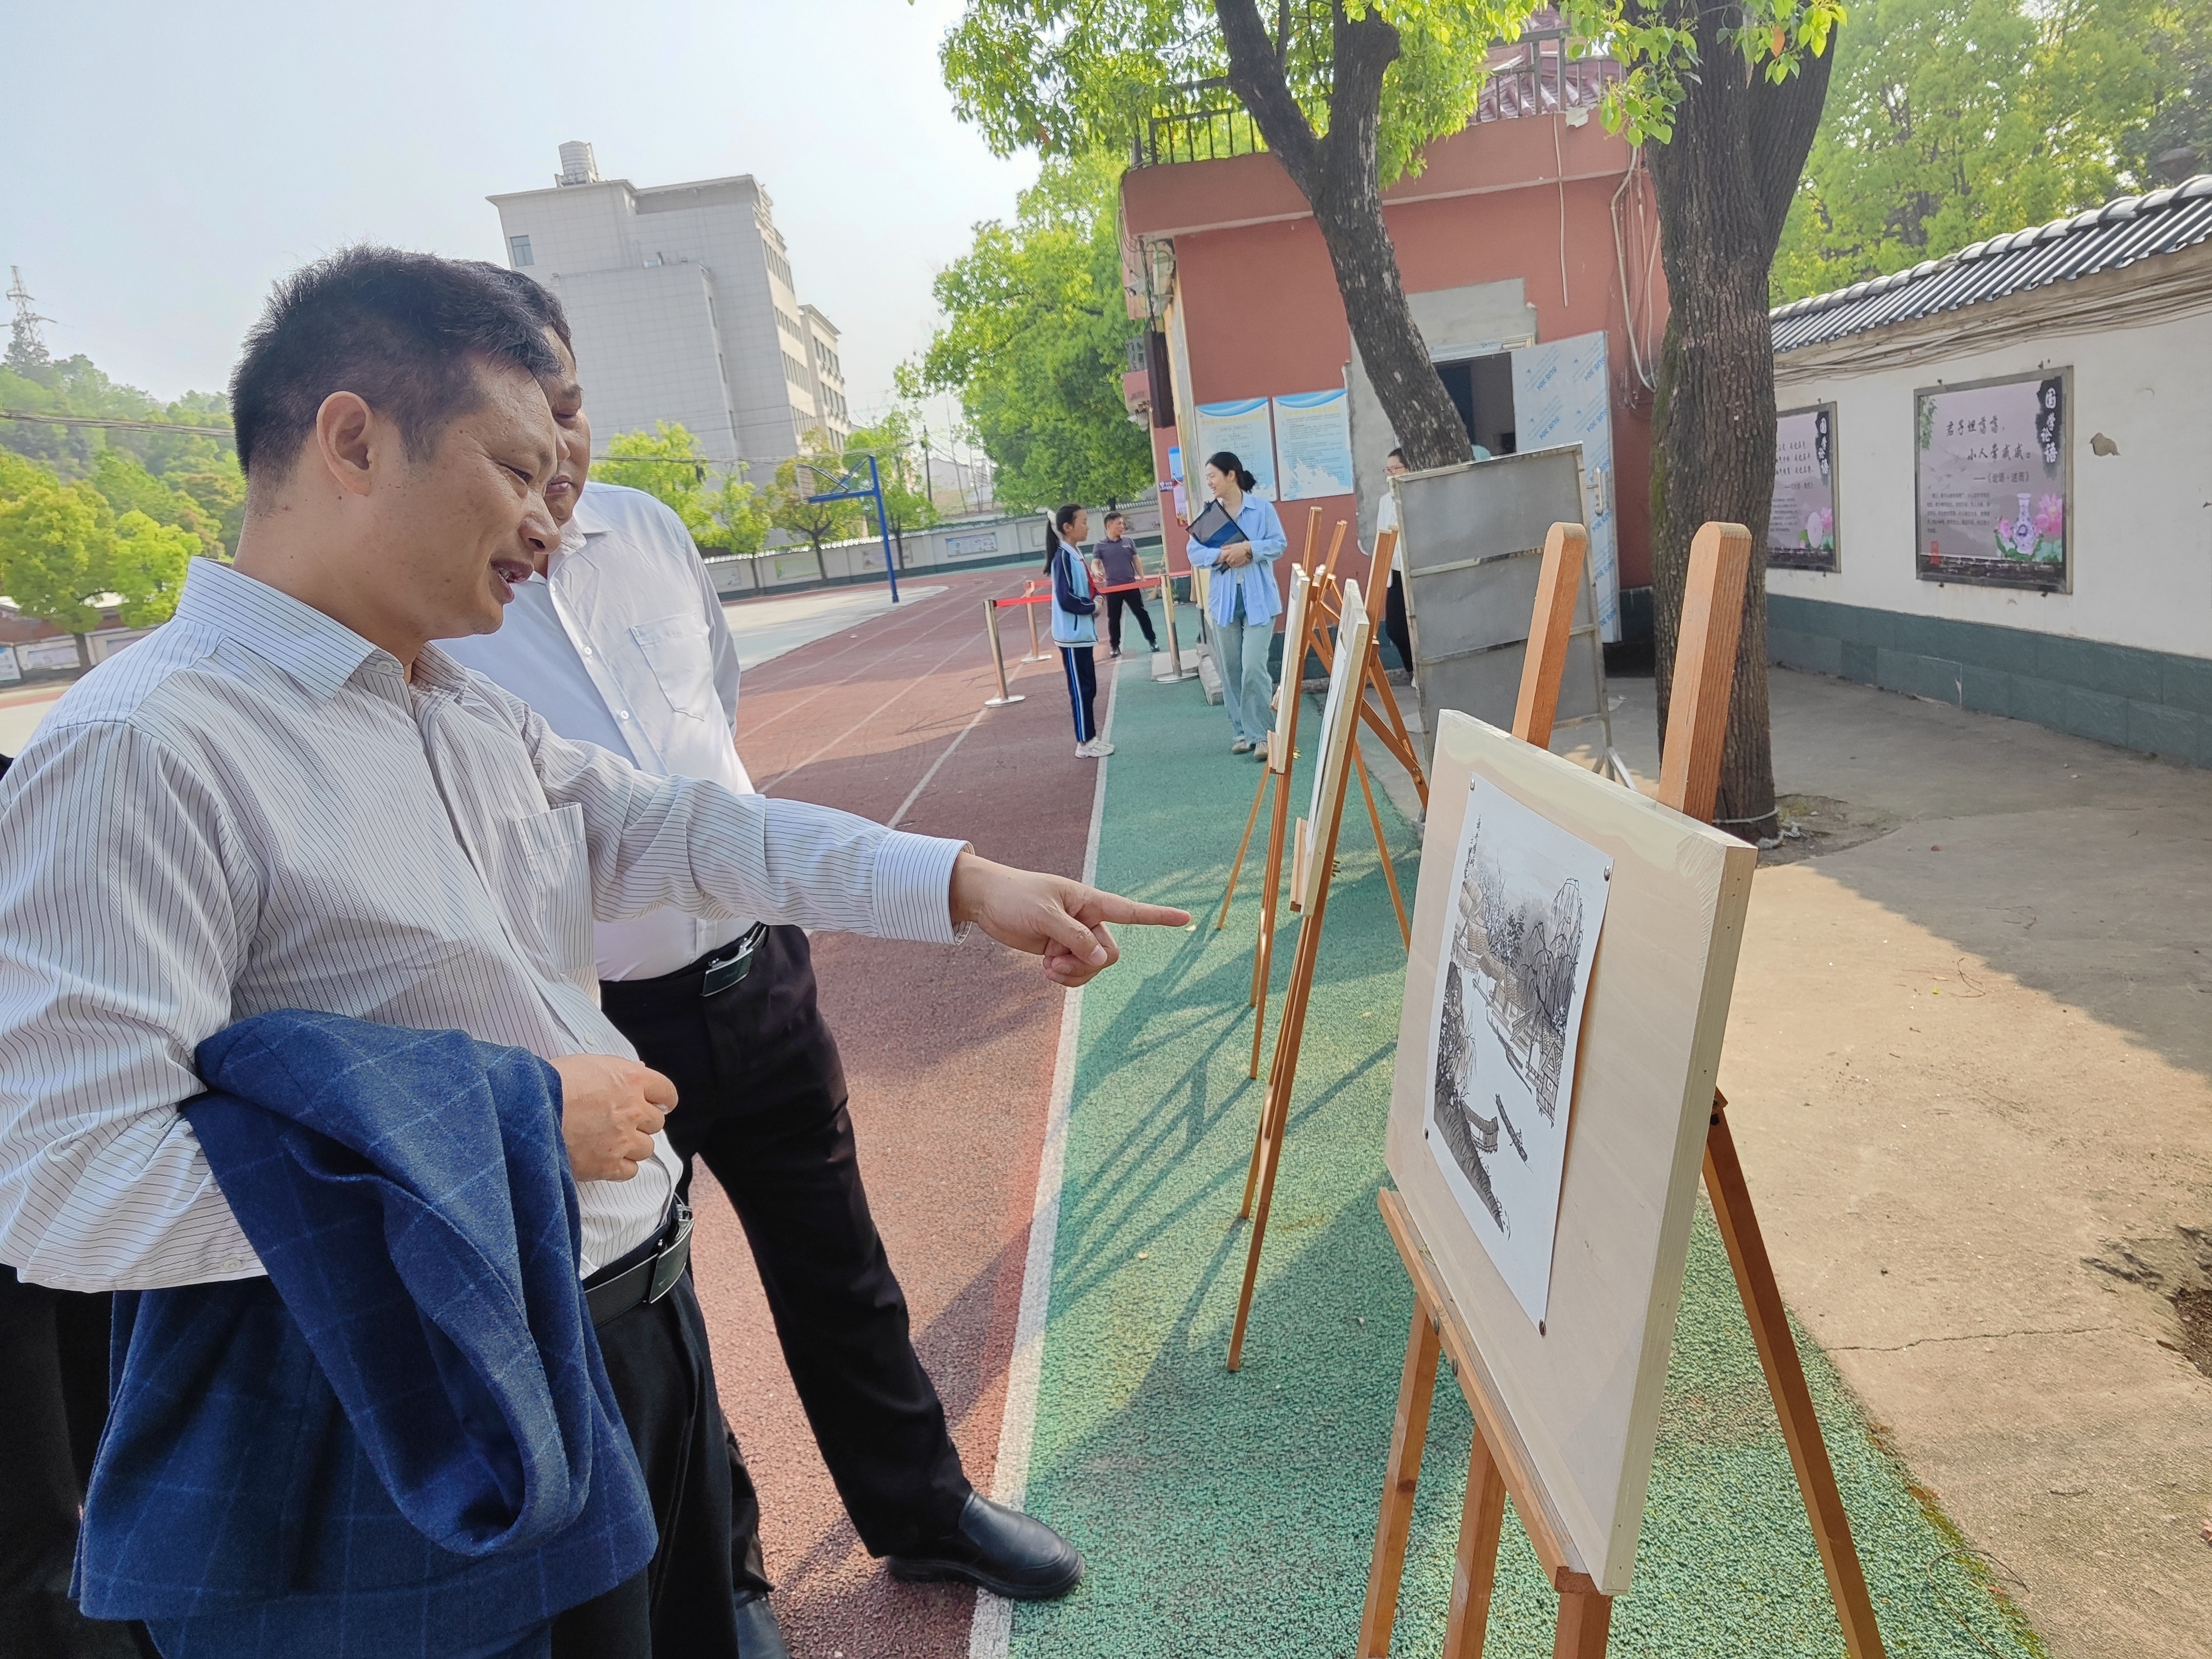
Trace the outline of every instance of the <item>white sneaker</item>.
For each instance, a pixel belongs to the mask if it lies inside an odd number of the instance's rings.
[[[1104,758],[1115,751],[1115,746],[1102,738],[1093,739],[1086,744],[1081,746],[1079,752],[1093,758]]]

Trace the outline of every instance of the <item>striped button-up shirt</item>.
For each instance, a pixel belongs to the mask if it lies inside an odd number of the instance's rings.
[[[451,1028],[544,1056],[634,1051],[597,1008],[592,924],[665,907],[921,940],[949,941],[948,879],[962,843],[900,834],[831,810],[642,773],[607,750],[562,739],[525,705],[427,647],[410,679],[397,659],[305,604],[226,567],[196,560],[173,620],[71,688],[0,785],[0,1257],[32,1281],[73,1289],[144,1288],[250,1276],[261,1271],[177,1104],[198,1093],[196,1045],[235,1019],[291,1006],[422,1029]],[[580,1186],[585,1273],[642,1242],[663,1217],[679,1168],[663,1136],[632,1180]]]

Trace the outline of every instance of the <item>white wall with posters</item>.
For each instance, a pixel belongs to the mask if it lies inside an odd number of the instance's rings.
[[[2170,314],[2139,326],[2067,329],[2061,307],[2046,301],[2049,326],[1974,350],[1946,349],[1940,328],[1906,328],[1872,366],[1824,367],[1820,347],[1777,358],[1777,406],[1785,410],[1833,405],[1838,569],[1769,568],[1771,594],[2054,634],[2198,657],[2212,657],[2212,313]],[[2063,453],[2051,470],[2034,456],[2016,468],[2034,477],[1998,492],[2018,541],[2050,553],[2045,533],[2059,514],[2048,498],[2063,496],[2065,585],[2054,591],[1942,580],[1920,545],[1920,392],[2024,378],[2029,388],[2064,374]],[[2025,491],[2033,537],[2018,532],[2017,500]],[[2018,434],[1990,434],[1990,447],[2014,447]],[[1960,450],[1946,460],[1954,473],[1972,462]],[[1863,359],[1869,336],[1847,341]],[[1933,415],[1957,420],[1940,397]],[[1976,539],[1996,544],[1995,512],[1986,534]],[[2065,283],[2041,294],[2062,300]]]

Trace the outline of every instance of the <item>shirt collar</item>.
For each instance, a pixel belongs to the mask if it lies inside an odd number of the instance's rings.
[[[324,613],[273,586],[205,557],[192,558],[175,613],[176,621],[212,630],[265,659],[295,680],[319,701],[329,702],[371,656],[383,656],[397,672],[398,663],[374,645]]]
[[[594,499],[594,487],[587,483],[579,495],[578,503],[568,524],[562,527],[561,543],[550,557],[544,577],[532,579],[549,580],[563,562],[573,557],[589,556],[591,539],[610,533],[615,527],[602,515]]]

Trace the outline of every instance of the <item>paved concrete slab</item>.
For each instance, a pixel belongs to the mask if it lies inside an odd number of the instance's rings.
[[[2212,1553],[2197,1534],[2212,1496],[2212,1367],[2202,1314],[2212,1294],[2212,773],[2172,767],[2033,726],[1779,669],[1772,676],[1777,781],[1786,797],[1817,798],[1857,844],[1759,872],[1721,1078],[1785,1297],[1938,1503],[1984,1553],[2059,1659],[2205,1651],[2212,1638]],[[1631,700],[1615,721],[1632,766],[1656,771],[1650,680],[1615,684]]]
[[[758,666],[821,638],[853,629],[894,609],[887,586],[872,586],[815,591],[784,598],[767,598],[726,604],[724,607],[744,668]],[[927,601],[947,592],[945,585],[901,587],[900,608]]]

